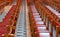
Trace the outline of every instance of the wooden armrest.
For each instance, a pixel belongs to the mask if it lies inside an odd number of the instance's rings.
[[[15,32],[16,27],[14,26],[7,25],[6,28],[6,34],[12,34],[10,33],[14,34]]]
[[[2,37],[14,37],[14,34],[2,34]]]
[[[9,26],[10,25],[12,24],[12,20],[10,18],[8,22],[9,22]]]
[[[14,34],[8,34],[8,37],[14,37]]]
[[[12,29],[16,29],[16,26],[12,26],[11,25]]]
[[[8,34],[10,31],[10,26],[8,25],[6,25],[6,30]]]

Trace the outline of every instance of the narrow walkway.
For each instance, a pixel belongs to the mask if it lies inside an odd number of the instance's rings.
[[[15,33],[15,37],[26,37],[26,26],[25,19],[25,15],[24,6],[25,6],[23,1],[20,11],[19,16],[17,21],[16,32]]]

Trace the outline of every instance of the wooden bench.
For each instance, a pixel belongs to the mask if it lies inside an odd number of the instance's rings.
[[[39,13],[40,13],[43,19],[47,20],[47,23],[48,23],[48,28],[49,28],[49,26],[51,26],[49,32],[50,30],[54,30],[52,28],[53,27],[53,24],[57,28],[58,25],[58,28],[60,27],[60,25],[59,24],[55,24],[53,22],[56,21],[55,18],[53,18],[53,16],[50,14],[50,11],[48,11],[47,9],[44,8],[44,6],[40,5],[38,2],[35,2],[35,5]],[[56,29],[56,37],[57,37],[57,32],[58,32],[58,29]],[[47,18],[45,19],[44,16]],[[37,5],[39,6],[37,7]],[[46,24],[46,21],[45,21]],[[51,31],[51,32],[53,32]],[[39,4],[39,5],[38,4]],[[47,19],[48,18],[48,19]],[[56,22],[55,22],[56,23]]]
[[[14,37],[15,29],[16,29],[16,21],[17,21],[18,13],[19,13],[19,9],[18,9],[18,6],[14,5],[13,7],[14,7],[13,9],[10,10],[11,12],[8,12],[8,14],[6,15],[6,17],[4,18],[4,22],[7,22],[8,25],[6,25],[6,33],[5,34],[2,34],[2,37]],[[7,21],[5,21],[6,19]],[[8,19],[7,19],[8,16]],[[11,10],[12,10],[12,11]],[[11,12],[12,12],[12,13]]]
[[[4,0],[8,5],[12,4],[14,0]]]
[[[14,37],[13,31],[14,32],[13,30],[15,30],[15,28],[16,27],[7,25],[6,28],[6,34],[2,34],[2,37]]]
[[[32,10],[33,9],[33,7],[30,7],[30,14],[29,14],[31,19],[30,19],[30,23],[32,24],[30,25],[32,28],[31,29],[32,31],[31,32],[32,32],[32,37],[43,37],[44,36],[44,37],[47,37],[47,36],[50,37],[50,33],[46,30],[46,26],[44,25],[44,22],[41,20],[41,18],[39,17],[39,13],[37,11],[35,12]],[[45,32],[43,31],[42,30],[46,30]],[[44,34],[46,33],[47,35]],[[43,29],[41,30],[41,29]],[[43,34],[42,33],[43,33]],[[45,35],[45,36],[44,35]]]
[[[58,3],[54,2],[54,0],[47,1],[47,0],[46,1],[46,3],[44,0],[45,4],[51,5],[50,6],[52,7],[56,10],[60,12],[60,8],[59,10],[60,6]]]
[[[33,3],[33,0],[27,0],[27,4],[30,5]]]
[[[6,7],[6,2],[4,2],[0,4],[0,14],[2,14],[4,10],[5,5]]]

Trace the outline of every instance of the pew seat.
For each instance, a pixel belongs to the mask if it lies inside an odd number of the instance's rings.
[[[33,13],[33,15],[38,15],[40,13]]]
[[[31,12],[30,12],[30,18],[32,17],[33,19],[30,19],[31,27],[33,27],[31,28],[32,34],[33,37],[50,37],[50,32],[47,30],[47,27],[45,26],[44,21],[42,20],[41,15],[39,15],[38,11],[36,10],[36,8],[34,7],[34,5],[30,7]],[[33,11],[35,10],[36,12]],[[32,28],[34,28],[32,29]],[[34,10],[33,10],[34,9]],[[37,35],[38,34],[38,35]],[[36,35],[36,36],[35,35]],[[38,36],[39,35],[39,36]]]
[[[35,18],[36,21],[42,21],[42,19],[40,18]]]
[[[50,37],[50,35],[49,31],[44,29],[40,29],[39,32],[40,37]]]
[[[36,22],[36,24],[44,24],[44,22],[43,21],[40,21]]]
[[[47,28],[46,27],[45,25],[37,25],[38,29],[38,30],[43,29],[43,30]]]
[[[38,15],[34,15],[34,18],[41,17]]]

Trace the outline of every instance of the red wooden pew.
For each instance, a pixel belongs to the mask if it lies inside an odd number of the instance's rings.
[[[41,17],[38,16],[40,16],[38,12],[36,11],[32,11],[36,9],[32,9],[35,7],[32,5],[30,7],[30,12],[29,16],[30,14],[30,19],[31,27],[32,37],[47,37],[51,37],[49,35],[51,34],[47,31],[49,30],[46,30],[46,26],[44,24],[42,20],[43,19],[40,20]],[[46,36],[44,36],[44,33],[48,33]],[[44,27],[45,29],[43,29]],[[45,32],[43,31],[45,30]],[[42,34],[43,32],[43,36]],[[41,27],[42,27],[42,28],[41,29]]]
[[[38,3],[36,0],[35,5],[39,13],[41,14],[43,21],[45,21],[46,26],[48,24],[48,26],[47,27],[49,28],[50,27],[50,29],[49,30],[51,33],[52,31],[50,31],[50,30],[52,30],[53,24],[57,28],[58,25],[60,27],[59,24],[55,24],[53,22],[56,21],[55,18],[54,19],[52,15],[50,14],[51,11],[47,10],[46,7],[43,6],[44,6]],[[56,32],[57,32],[58,29],[56,29]],[[48,23],[46,24],[46,23]],[[47,21],[46,20],[47,20]],[[55,23],[56,23],[56,22]],[[56,33],[57,34],[57,33]],[[57,35],[56,36],[57,36]]]

